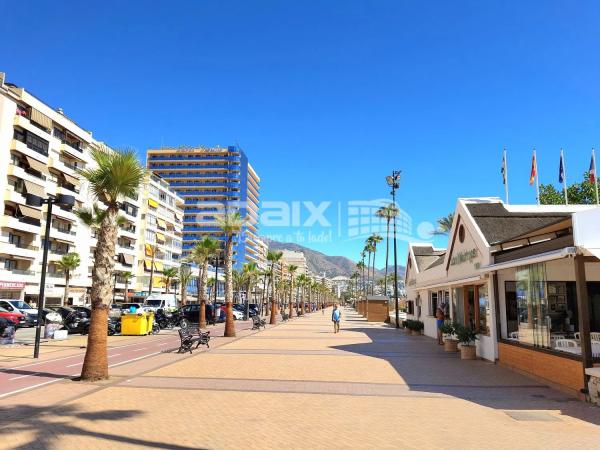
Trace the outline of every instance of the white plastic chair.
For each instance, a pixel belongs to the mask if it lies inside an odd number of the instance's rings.
[[[509,339],[518,340],[519,338],[519,332],[517,331],[513,332],[510,332],[509,335]]]
[[[590,332],[590,337],[592,341],[600,341],[600,332]]]
[[[574,336],[576,340],[580,340],[580,332],[576,332],[575,331]]]
[[[579,343],[576,340],[572,339],[556,339],[555,344],[556,348],[574,348],[579,347]]]

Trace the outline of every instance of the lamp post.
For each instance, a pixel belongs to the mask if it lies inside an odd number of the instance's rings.
[[[397,276],[397,253],[396,230],[396,214],[393,217],[393,235],[394,267],[394,290],[395,308],[395,312],[396,328],[400,328],[399,317],[398,283]],[[392,201],[394,206],[396,205],[395,194],[396,190],[399,186],[401,171],[393,171],[391,175],[386,177],[386,181],[391,188]]]
[[[50,195],[45,199],[29,193],[26,197],[26,202],[28,205],[41,207],[44,203],[48,205],[47,209],[45,229],[45,234],[43,242],[43,253],[41,274],[40,283],[40,287],[38,299],[38,313],[36,327],[34,351],[33,358],[39,358],[39,351],[41,335],[41,323],[43,315],[43,311],[45,300],[45,285],[47,266],[48,252],[50,245],[50,230],[52,218],[52,208],[53,204],[71,207],[75,204],[75,200],[74,196],[58,194],[57,196]]]

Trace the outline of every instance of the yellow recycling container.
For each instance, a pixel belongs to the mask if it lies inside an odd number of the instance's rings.
[[[153,325],[154,315],[151,311],[148,313],[126,313],[121,316],[121,335],[146,335],[151,333]]]

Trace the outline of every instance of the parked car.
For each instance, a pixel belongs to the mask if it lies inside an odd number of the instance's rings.
[[[246,311],[246,305],[244,304],[234,304],[233,307],[234,311],[240,312],[242,315],[241,319],[243,319],[245,315]],[[248,311],[249,317],[253,317],[257,315],[257,311],[253,310],[252,308],[248,308]],[[236,318],[237,321],[240,318]]]
[[[37,310],[33,308],[28,304],[21,300],[0,300],[0,307],[4,308],[10,312],[19,312],[25,315],[26,321],[26,325],[23,326],[31,327],[36,326],[38,317]]]
[[[180,308],[176,311],[182,315],[184,320],[190,324],[198,324],[199,322],[200,307],[199,304],[189,304]],[[207,322],[213,322],[213,304],[208,302],[205,306],[206,316]],[[221,307],[217,304],[218,321],[222,321],[225,320],[224,309],[221,313]]]
[[[175,294],[150,294],[145,300],[143,305],[146,310],[150,310],[155,311],[160,308],[165,310],[170,311],[177,309],[177,302]]]
[[[22,327],[26,326],[26,319],[25,315],[19,312],[13,311],[8,311],[7,309],[0,307],[0,317],[7,319],[13,323],[17,327]]]

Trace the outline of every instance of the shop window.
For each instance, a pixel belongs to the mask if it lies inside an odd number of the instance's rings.
[[[487,285],[482,285],[477,287],[479,312],[478,317],[478,327],[479,333],[485,335],[490,336],[490,326],[492,319]]]
[[[452,302],[453,307],[452,308],[452,321],[464,325],[464,304],[463,287],[453,289]]]
[[[438,301],[438,292],[431,292],[430,295],[429,310],[429,314],[430,316],[434,316],[436,312]]]
[[[407,314],[412,315],[414,315],[414,301],[410,300],[412,301],[407,301]]]

